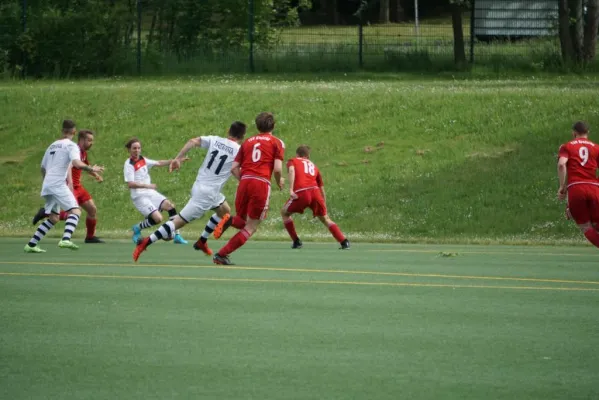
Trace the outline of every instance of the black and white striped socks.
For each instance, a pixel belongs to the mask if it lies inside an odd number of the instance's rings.
[[[29,242],[29,246],[31,247],[35,247],[39,241],[43,240],[42,239],[47,233],[54,225],[48,218],[44,222],[39,225],[35,233]]]
[[[79,220],[79,215],[73,214],[69,214],[65,223],[65,228],[62,239],[64,241],[70,241],[71,237],[75,230],[78,224]]]

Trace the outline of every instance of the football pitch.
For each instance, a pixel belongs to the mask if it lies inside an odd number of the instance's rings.
[[[23,254],[24,239],[0,240],[0,399],[164,399],[168,398],[267,399],[591,399],[599,398],[599,267],[599,252],[589,247],[541,247],[355,244],[350,251],[338,251],[336,243],[305,243],[303,250],[290,250],[290,243],[251,241],[231,257],[238,265],[227,267],[212,265],[211,260],[187,246],[162,243],[151,246],[136,265],[131,259],[132,243],[114,240],[104,245],[82,245],[78,252],[58,249],[52,237],[41,243],[47,254]],[[210,241],[214,251],[224,242]]]

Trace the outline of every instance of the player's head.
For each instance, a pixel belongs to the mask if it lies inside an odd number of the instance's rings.
[[[135,137],[129,140],[125,145],[125,146],[129,152],[130,156],[135,159],[139,158],[141,154],[141,143],[139,139]]]
[[[262,112],[257,116],[255,121],[256,127],[260,133],[270,133],[274,130],[275,122],[273,114],[269,112]]]
[[[239,121],[234,121],[231,125],[228,131],[228,136],[232,139],[238,142],[241,142],[245,136],[247,127],[243,122]]]
[[[84,129],[83,129],[78,132],[78,143],[80,147],[81,148],[85,151],[89,150],[92,146],[94,141],[94,132],[90,130]]]
[[[310,157],[310,147],[307,145],[300,145],[296,150],[296,154],[298,157],[307,158],[309,159]]]
[[[583,121],[578,121],[573,125],[572,129],[572,133],[573,137],[576,137],[587,136],[589,132],[589,127],[587,123]]]
[[[71,138],[75,135],[76,131],[76,126],[73,120],[64,120],[62,124],[62,130],[63,136]]]

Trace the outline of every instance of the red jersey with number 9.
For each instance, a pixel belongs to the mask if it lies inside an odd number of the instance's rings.
[[[567,167],[567,172],[568,186],[577,183],[598,183],[599,181],[596,176],[596,171],[598,167],[599,151],[599,145],[584,138],[580,138],[571,141],[562,145],[559,150],[559,157],[563,157],[568,158]]]
[[[241,179],[248,178],[261,178],[270,184],[271,177],[274,167],[274,161],[277,159],[283,161],[284,157],[284,151],[285,147],[283,142],[278,138],[271,134],[265,133],[261,133],[247,139],[241,146],[239,152],[234,160],[240,164],[241,170]]]
[[[301,157],[297,157],[289,160],[287,163],[288,168],[292,166],[294,167],[294,178],[295,176],[293,191],[298,192],[313,188],[318,188],[324,185],[323,183],[321,175],[316,165],[306,158]]]

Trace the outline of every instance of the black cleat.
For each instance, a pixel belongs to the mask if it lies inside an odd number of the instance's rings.
[[[234,265],[236,264],[232,263],[228,256],[223,257],[216,253],[213,257],[213,263],[220,265]]]
[[[45,209],[44,208],[40,208],[33,218],[32,223],[33,225],[37,225],[37,223],[46,217]]]
[[[340,244],[341,244],[340,250],[346,250],[350,249],[350,243],[348,239],[344,239]]]
[[[294,241],[292,247],[290,248],[295,249],[300,249],[304,246],[303,245],[300,239],[298,239]]]
[[[84,242],[87,243],[105,243],[102,239],[96,236],[94,236],[90,238],[86,238]]]

